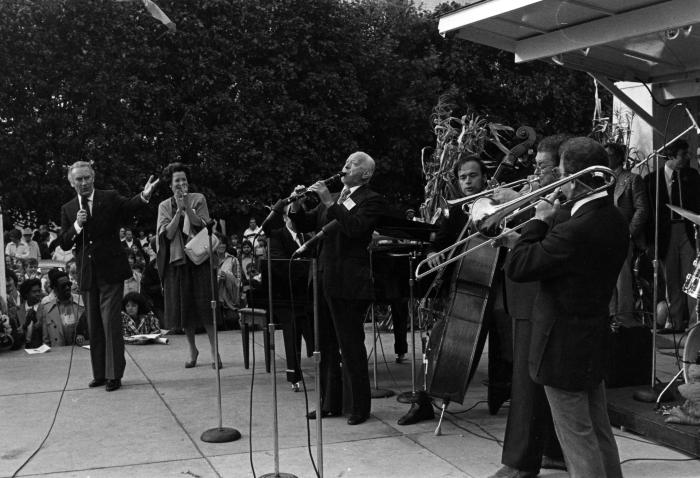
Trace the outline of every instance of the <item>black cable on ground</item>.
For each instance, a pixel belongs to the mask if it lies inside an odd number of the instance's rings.
[[[22,464],[11,476],[15,478],[18,474],[36,455],[44,445],[51,433],[55,424],[60,407],[69,381],[72,367],[72,364],[75,347],[75,335],[71,349],[67,374],[65,382],[63,387],[49,428],[40,444],[36,449]],[[76,325],[76,334],[77,332],[77,323]]]
[[[15,478],[20,471],[34,458],[44,445],[51,433],[55,424],[60,407],[68,385],[72,368],[72,364],[76,343],[77,332],[80,319],[73,301],[72,292],[71,293],[71,305],[76,322],[76,327],[73,333],[73,337],[66,379],[59,398],[49,429],[39,445],[36,449],[20,466],[11,476]],[[84,260],[85,246],[85,237],[83,233],[82,240],[82,250],[83,258]],[[38,323],[38,319],[34,324],[36,326]]]
[[[292,315],[293,341],[293,345],[294,359],[297,370],[301,379],[305,403],[305,412],[307,439],[307,451],[316,476],[320,478],[320,474],[311,449],[310,420],[308,417],[309,411],[309,405],[308,394],[305,380],[304,373],[301,367],[300,353],[297,349],[296,316],[296,312],[293,285],[292,268],[293,256],[288,263],[288,283],[290,295],[290,302]],[[322,411],[317,409],[317,419],[321,418]],[[314,344],[314,347],[320,349],[320,344]],[[315,392],[320,393],[320,389]]]
[[[255,375],[256,356],[255,355],[255,325],[254,322],[251,326],[251,337],[249,350],[252,350],[251,377],[251,381],[249,397],[249,440],[248,438],[249,446],[249,461],[252,473],[254,478],[257,477],[254,464],[252,439],[253,435],[252,429],[253,413],[253,394]],[[253,308],[253,318],[254,316],[254,306]]]

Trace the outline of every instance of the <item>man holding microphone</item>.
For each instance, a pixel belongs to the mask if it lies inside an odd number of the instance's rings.
[[[125,366],[124,345],[121,328],[120,312],[123,293],[124,280],[132,275],[124,249],[120,246],[119,227],[140,208],[147,204],[158,181],[150,177],[141,193],[129,199],[122,196],[115,190],[100,190],[94,188],[94,171],[90,163],[78,160],[69,167],[68,180],[78,196],[62,205],[60,247],[65,250],[75,249],[78,278],[87,313],[93,376],[90,387],[104,386],[107,391],[117,390],[121,385],[121,380]]]

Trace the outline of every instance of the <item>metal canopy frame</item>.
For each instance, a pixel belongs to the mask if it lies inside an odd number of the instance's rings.
[[[658,131],[658,126],[651,115],[614,85],[616,81],[642,82],[653,86],[658,97],[668,100],[700,95],[700,0],[483,0],[440,17],[438,28],[441,34],[453,33],[460,38],[513,53],[515,63],[538,60],[589,73],[643,120]]]

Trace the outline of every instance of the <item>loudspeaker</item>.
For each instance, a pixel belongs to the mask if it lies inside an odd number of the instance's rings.
[[[620,327],[611,333],[610,340],[610,349],[608,367],[606,375],[606,386],[610,388],[645,385],[650,384],[652,363],[652,333],[647,327]]]

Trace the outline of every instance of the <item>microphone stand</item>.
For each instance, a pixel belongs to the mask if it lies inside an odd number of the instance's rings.
[[[378,388],[377,379],[377,343],[378,333],[375,314],[375,301],[371,301],[370,308],[371,319],[373,330],[373,380],[374,386],[371,391],[371,398],[385,398],[395,395],[394,391],[387,389],[382,389]],[[370,245],[369,250],[370,280],[371,290],[374,290],[375,280],[374,281],[373,258],[373,251]]]
[[[272,368],[271,378],[272,382],[272,404],[273,426],[273,444],[274,472],[262,475],[260,478],[297,478],[295,475],[287,473],[280,473],[279,468],[279,437],[278,418],[277,395],[276,372],[275,341],[275,336],[276,324],[274,323],[273,306],[272,266],[270,244],[270,240],[268,235],[267,240],[267,263],[268,285],[268,293],[269,335],[270,335],[269,346],[270,360]],[[292,313],[294,316],[294,311],[292,308]]]
[[[315,377],[316,399],[316,409],[317,453],[317,465],[319,478],[323,478],[323,450],[322,427],[321,371],[320,367],[321,359],[319,319],[318,274],[318,265],[316,257],[312,258],[312,276],[313,298],[314,332],[314,347],[315,349],[313,353]]]
[[[650,381],[650,388],[645,390],[637,390],[633,396],[635,400],[646,402],[655,402],[662,396],[664,389],[661,394],[656,391],[655,387],[657,366],[656,353],[658,309],[657,311],[658,297],[659,271],[659,218],[660,198],[661,176],[660,152],[692,130],[697,128],[694,118],[686,108],[686,111],[689,115],[693,124],[648,156],[641,164],[647,162],[652,158],[656,158],[655,176],[654,180],[655,184],[654,253],[654,257],[652,262],[653,268],[653,294],[652,346],[652,367]],[[662,187],[666,187],[665,180]]]
[[[397,423],[400,425],[410,425],[425,420],[429,420],[434,418],[434,413],[431,399],[427,392],[427,373],[426,342],[424,338],[421,338],[422,350],[422,361],[424,369],[423,380],[423,390],[416,390],[416,363],[415,340],[414,315],[415,308],[414,297],[415,278],[413,264],[416,257],[417,251],[413,250],[409,256],[409,317],[411,330],[412,366],[411,374],[412,382],[412,391],[399,394],[396,400],[402,403],[411,403],[411,407],[407,413],[400,417]]]
[[[413,273],[413,266],[416,254],[416,250],[410,252],[408,256],[409,262],[409,314],[408,319],[410,322],[411,344],[411,362],[412,366],[411,373],[411,380],[412,388],[411,392],[405,392],[398,394],[397,399],[400,403],[411,403],[417,400],[416,379],[416,375],[415,371],[416,367],[415,337],[414,320],[414,312],[415,308],[414,299],[414,295],[415,279]]]
[[[219,360],[218,336],[216,311],[217,305],[215,287],[215,281],[214,252],[212,249],[212,238],[214,221],[204,222],[208,232],[210,272],[211,296],[210,307],[211,305],[213,327],[216,364],[216,373],[218,408],[218,427],[204,431],[201,436],[202,441],[210,443],[222,443],[235,441],[241,438],[240,432],[236,429],[222,426],[222,415],[221,388]]]

